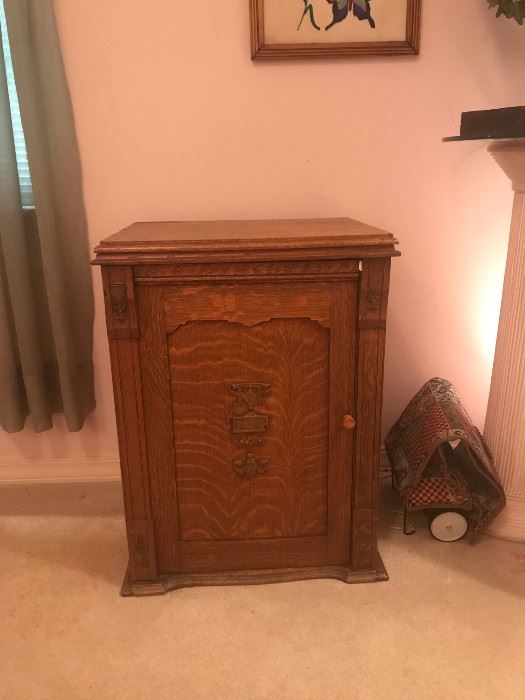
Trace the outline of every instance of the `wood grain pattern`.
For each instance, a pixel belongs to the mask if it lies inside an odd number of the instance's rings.
[[[356,244],[360,243],[369,247],[381,244],[391,244],[395,241],[392,234],[362,222],[344,217],[339,218],[313,219],[222,220],[212,221],[137,222],[107,238],[97,247],[96,251],[112,247],[121,250],[131,246],[154,248],[163,244],[172,251],[179,250],[195,250],[210,252],[219,248],[238,249],[265,247],[268,243],[278,242],[283,250],[292,246],[299,249],[314,247],[328,247],[342,240]]]
[[[389,285],[390,259],[378,260],[367,260],[363,262],[360,289],[357,388],[358,401],[356,419],[356,447],[352,537],[352,564],[355,569],[369,569],[375,560],[376,553],[378,510],[379,462],[382,400],[385,334],[384,324],[386,317]]]
[[[131,575],[137,580],[154,580],[157,574],[154,539],[152,533],[144,426],[144,421],[137,340],[137,318],[131,268],[121,267],[117,269],[103,269],[103,280],[107,327],[110,344],[110,355],[120,457],[121,462]],[[110,294],[111,284],[122,284],[126,286],[128,297],[127,312],[123,317],[117,318]]]
[[[329,331],[313,321],[305,319],[275,319],[250,327],[223,321],[194,321],[180,327],[170,337],[170,367],[176,440],[177,488],[182,539],[237,539],[305,536],[326,533],[328,449]],[[262,445],[251,449],[259,459],[269,459],[268,472],[251,480],[240,477],[233,469],[233,462],[243,458],[248,451],[238,447],[231,435],[227,419],[229,408],[234,401],[228,387],[239,382],[264,382],[272,389],[259,410],[270,417],[271,425]]]
[[[326,536],[310,536],[306,537],[264,539],[260,538],[231,540],[184,541],[180,544],[183,566],[183,572],[190,573],[202,572],[233,571],[248,569],[269,569],[289,567],[324,566],[329,564]]]
[[[165,307],[166,324],[169,331],[174,331],[181,325],[191,321],[202,320],[224,320],[241,323],[246,326],[253,326],[275,318],[304,317],[309,318],[326,327],[330,326],[331,285],[324,283],[310,284],[284,283],[271,285],[267,283],[260,284],[254,283],[247,285],[209,285],[185,286],[183,291],[176,290],[172,293],[167,293]]]
[[[330,466],[328,491],[329,495],[329,563],[342,565],[348,563],[350,556],[350,540],[352,511],[351,494],[354,466],[354,431],[350,432],[344,429],[342,422],[345,415],[350,414],[355,415],[356,405],[355,389],[357,290],[355,284],[333,284],[332,312],[330,374],[329,425]]]
[[[348,219],[310,222],[228,222],[134,225],[97,249],[97,262],[102,264],[129,549],[129,568],[123,594],[149,595],[184,586],[264,582],[328,576],[351,582],[381,580],[386,577],[376,551],[378,459],[385,326],[391,256],[396,254],[394,237]],[[229,412],[237,400],[229,386],[242,383],[269,384],[272,391],[254,404],[250,419],[263,442],[243,443],[231,427],[247,424],[232,421]],[[268,460],[267,470],[250,467],[248,475],[235,472],[234,463],[245,464],[251,453],[254,460]],[[345,430],[344,416],[355,417],[355,430]],[[208,231],[202,240],[194,239],[195,233]],[[237,404],[238,418],[248,414]],[[301,229],[316,235],[301,238]]]
[[[187,222],[145,222],[135,223],[101,242],[95,249],[96,255],[94,263],[110,266],[147,264],[162,265],[205,262],[222,263],[238,261],[244,263],[251,261],[272,262],[322,260],[358,260],[363,257],[389,257],[399,255],[394,246],[397,242],[392,234],[363,223],[347,218],[333,219]]]
[[[280,262],[273,262],[270,267],[267,261],[257,262],[240,262],[227,264],[199,263],[151,265],[137,265],[134,272],[135,283],[139,285],[154,284],[183,284],[196,281],[208,281],[232,282],[244,281],[252,283],[256,281],[295,280],[320,280],[325,278],[329,280],[339,279],[343,280],[354,279],[359,276],[359,264],[357,260],[339,260],[311,261],[307,262],[292,260]]]
[[[354,571],[350,566],[327,566],[268,569],[239,570],[226,572],[169,574],[159,576],[156,582],[151,583],[135,582],[128,571],[125,577],[121,591],[122,596],[144,596],[159,595],[182,588],[201,586],[250,585],[266,584],[325,578],[335,579],[345,583],[368,583],[388,580],[388,575],[380,556],[378,554],[374,566],[371,570]]]
[[[175,469],[174,442],[173,424],[170,406],[171,402],[168,351],[165,322],[163,311],[164,291],[161,287],[139,288],[137,295],[138,316],[142,319],[139,345],[144,413],[144,426],[147,455],[151,506],[151,517],[154,523],[157,563],[160,572],[175,572],[181,570],[181,561],[179,549],[174,545],[179,539]]]

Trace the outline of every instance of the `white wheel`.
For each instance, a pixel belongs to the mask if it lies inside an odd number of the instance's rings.
[[[448,542],[457,540],[464,536],[468,528],[468,523],[465,517],[459,513],[451,511],[445,511],[434,517],[430,525],[430,529],[433,536],[438,540]]]

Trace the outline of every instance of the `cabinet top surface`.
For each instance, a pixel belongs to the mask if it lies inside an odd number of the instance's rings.
[[[322,219],[211,221],[138,222],[103,240],[95,249],[96,263],[116,262],[117,257],[127,257],[131,262],[142,254],[146,256],[168,254],[177,257],[184,254],[217,255],[231,253],[248,253],[252,251],[266,252],[278,258],[281,251],[325,251],[346,249],[349,255],[359,250],[359,254],[366,254],[390,256],[399,254],[395,249],[396,240],[392,234],[372,226],[347,218]]]

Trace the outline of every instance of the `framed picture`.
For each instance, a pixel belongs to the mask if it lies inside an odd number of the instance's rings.
[[[420,6],[422,0],[250,0],[252,60],[326,58],[362,55],[396,55],[417,54],[419,49]]]

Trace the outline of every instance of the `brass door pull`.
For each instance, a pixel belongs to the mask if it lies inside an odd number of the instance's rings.
[[[352,415],[345,415],[343,419],[343,427],[347,430],[353,430],[356,426],[356,422]]]

